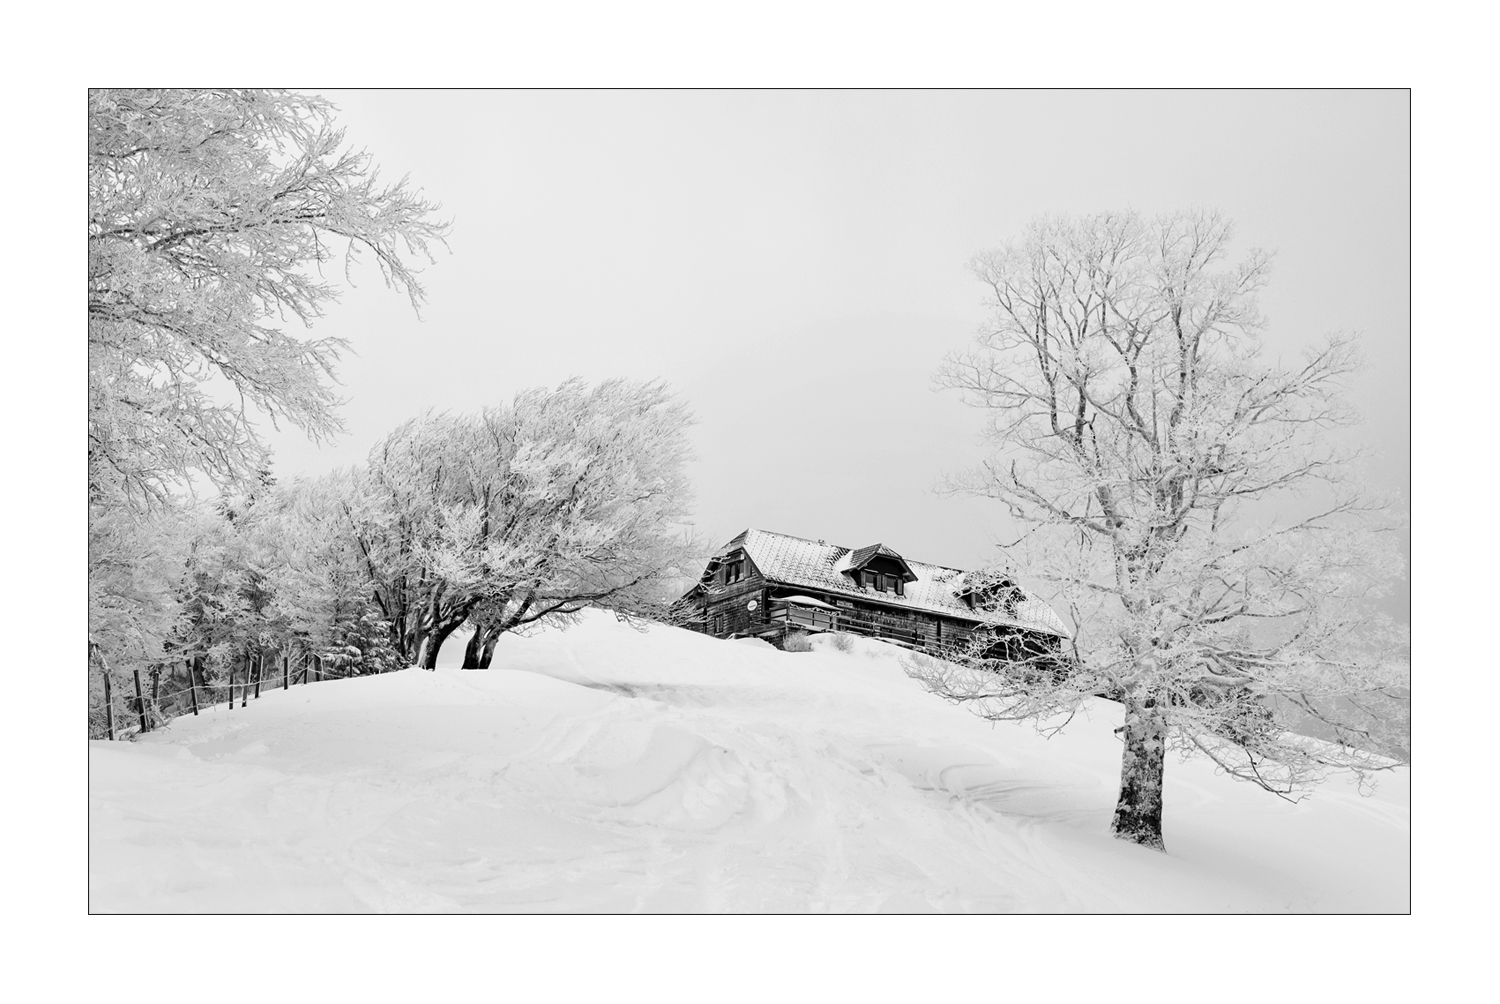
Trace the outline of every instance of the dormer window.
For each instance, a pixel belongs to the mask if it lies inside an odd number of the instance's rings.
[[[971,609],[986,612],[1001,612],[1008,616],[1015,616],[1019,603],[1026,597],[1018,585],[1009,579],[1000,579],[993,581],[985,581],[964,590],[960,595],[960,599]]]
[[[713,558],[705,571],[702,581],[708,589],[716,589],[742,581],[748,573],[748,560],[743,550],[722,556]]]
[[[907,563],[898,553],[882,544],[875,544],[849,552],[846,557],[840,560],[840,571],[855,584],[863,589],[904,596],[906,583],[916,581],[918,577]]]

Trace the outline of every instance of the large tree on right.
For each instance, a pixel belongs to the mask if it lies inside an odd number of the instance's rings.
[[[1375,611],[1373,602],[1404,569],[1388,504],[1361,487],[1348,454],[1327,436],[1330,429],[1355,420],[1338,395],[1357,358],[1349,338],[1330,336],[1293,366],[1266,359],[1256,296],[1267,279],[1269,258],[1257,251],[1230,263],[1231,225],[1216,213],[1192,210],[1148,220],[1132,212],[1036,220],[1014,242],[975,258],[971,268],[990,290],[991,320],[970,350],[947,359],[939,381],[988,414],[986,460],[954,481],[957,488],[1003,501],[1025,533],[1007,551],[1008,563],[1051,585],[1076,626],[1065,657],[1022,662],[987,659],[980,647],[953,663],[926,662],[918,672],[932,689],[993,719],[1048,719],[1100,696],[1124,705],[1122,779],[1111,831],[1120,838],[1162,849],[1162,781],[1169,749],[1205,754],[1230,774],[1291,798],[1332,769],[1383,770],[1408,762],[1408,666],[1405,632]]]

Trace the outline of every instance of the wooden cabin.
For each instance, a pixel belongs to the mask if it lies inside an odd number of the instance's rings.
[[[990,656],[1014,660],[1046,658],[1058,654],[1069,631],[1053,610],[1008,577],[982,574],[910,560],[882,543],[852,548],[749,528],[717,550],[698,583],[682,599],[690,627],[718,638],[757,637],[784,648],[788,636],[831,631],[847,632],[934,653],[968,646],[978,632]]]

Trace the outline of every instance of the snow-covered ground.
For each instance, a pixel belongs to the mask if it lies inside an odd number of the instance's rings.
[[[420,670],[271,691],[242,710],[219,707],[132,742],[90,743],[90,906],[92,911],[1119,911],[1408,911],[1408,774],[1395,771],[1367,798],[1339,777],[1296,806],[1218,775],[1204,762],[1168,763],[1164,855],[1107,836],[1119,769],[1118,708],[1102,701],[1051,740],[1027,726],[993,725],[926,693],[900,670],[898,649],[864,640],[846,654],[817,639],[814,653],[784,654],[759,641],[720,641],[659,625],[642,632],[597,612],[572,629],[502,639],[492,671]]]

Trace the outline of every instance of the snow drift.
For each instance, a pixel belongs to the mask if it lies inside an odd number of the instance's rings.
[[[992,725],[923,691],[899,666],[899,649],[862,639],[846,654],[819,637],[812,653],[788,654],[754,641],[724,642],[661,625],[640,630],[593,612],[574,628],[501,639],[491,671],[420,670],[271,691],[245,709],[218,707],[132,742],[90,743],[90,907],[93,912],[134,911],[779,911],[1023,911],[1406,912],[1409,908],[1408,772],[1393,772],[1368,798],[1337,777],[1297,805],[1218,775],[1204,761],[1168,762],[1164,855],[1108,837],[1120,759],[1117,706],[1099,701],[1051,740],[1027,726]]]

